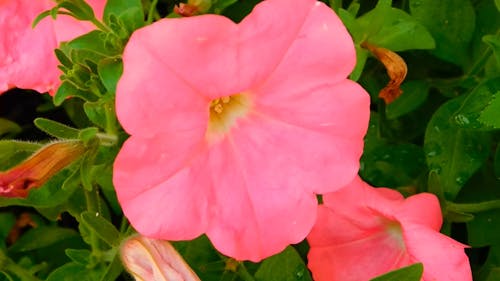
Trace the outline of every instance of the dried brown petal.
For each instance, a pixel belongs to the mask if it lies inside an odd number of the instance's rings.
[[[182,3],[179,3],[181,4],[175,6],[174,9],[174,13],[184,17],[189,17],[197,14],[198,12],[198,7],[194,5]]]
[[[383,99],[387,105],[392,102],[399,97],[402,93],[400,86],[404,80],[406,76],[407,72],[407,66],[405,62],[399,55],[394,52],[390,50],[372,45],[366,42],[364,42],[361,46],[369,50],[377,59],[383,63],[386,69],[387,73],[390,78],[389,83],[381,90],[379,94],[379,98]]]
[[[6,239],[8,245],[11,245],[15,243],[21,234],[28,226],[34,228],[38,225],[33,221],[29,212],[24,212],[19,215],[19,216],[16,221],[15,224],[10,231]]]

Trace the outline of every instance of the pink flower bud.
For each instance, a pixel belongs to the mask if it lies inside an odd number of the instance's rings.
[[[151,280],[160,281],[201,281],[169,242],[165,240],[152,239],[138,235],[132,237],[125,241],[121,248],[121,255],[124,266],[137,281],[147,281]]]

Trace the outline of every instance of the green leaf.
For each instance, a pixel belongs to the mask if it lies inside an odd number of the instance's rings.
[[[360,175],[369,182],[377,186],[398,187],[413,185],[415,181],[422,173],[426,171],[425,156],[421,147],[411,144],[382,144],[364,152],[361,163]]]
[[[79,130],[49,119],[41,118],[36,118],[33,123],[41,130],[54,137],[62,139],[78,139],[79,134]]]
[[[112,15],[118,18],[123,26],[124,29],[131,33],[135,30],[144,25],[144,18],[143,9],[142,5],[141,0],[108,0],[104,10],[104,20],[108,25],[112,25],[110,20]]]
[[[100,280],[101,281],[116,280],[117,277],[122,273],[124,269],[119,255],[117,254],[116,254],[111,262],[106,269]]]
[[[498,10],[499,12],[500,10],[500,0],[495,0],[495,4]]]
[[[464,102],[458,111],[454,114],[453,119],[456,125],[462,128],[475,129],[490,129],[495,128],[495,122],[498,122],[496,117],[500,116],[496,110],[498,110],[498,105],[494,105],[494,101],[495,93],[500,91],[500,78],[493,78],[482,83],[472,90],[472,92],[468,94]],[[490,109],[489,103],[492,105]]]
[[[97,268],[90,270],[85,266],[80,264],[71,262],[64,265],[58,268],[51,273],[45,281],[99,281],[102,274],[102,270]]]
[[[355,45],[356,51],[356,65],[349,77],[351,80],[356,81],[359,79],[364,69],[366,62],[367,58],[368,58],[370,53],[365,49],[358,45]]]
[[[467,223],[468,239],[468,244],[473,247],[480,247],[489,246],[494,244],[498,244],[498,233],[500,233],[500,210],[492,210],[479,213],[475,215],[473,220]]]
[[[13,213],[9,212],[1,212],[0,215],[0,251],[3,251],[6,247],[5,242],[13,226],[14,226],[16,222],[16,218]]]
[[[491,101],[486,107],[483,112],[481,112],[480,116],[478,119],[481,123],[487,126],[492,127],[496,129],[500,129],[500,91],[499,91],[494,94],[494,95],[493,99]]]
[[[389,6],[378,4],[373,10],[360,17],[357,21],[360,27],[365,33],[362,40],[366,40],[371,44],[389,49],[393,51],[401,51],[413,49],[431,49],[435,48],[435,43],[433,38],[424,26],[407,13],[399,9],[393,8]]]
[[[45,11],[40,14],[33,20],[32,26],[33,30],[39,22],[45,18],[51,15],[52,14],[52,10],[48,10],[46,11]]]
[[[267,281],[271,280],[276,281],[294,281],[298,280],[305,281],[312,281],[306,265],[294,248],[289,246],[282,252],[264,260],[255,274],[256,281]]]
[[[53,96],[54,102],[54,104],[57,106],[61,105],[67,98],[74,97],[78,97],[86,101],[96,101],[97,99],[94,94],[86,90],[80,89],[70,82],[66,81],[64,81],[58,89],[54,97]]]
[[[21,127],[18,125],[16,123],[4,118],[0,118],[0,137],[1,137],[8,134],[16,134],[20,132],[21,132]]]
[[[28,142],[13,140],[0,140],[0,170],[6,170],[17,164],[42,147],[40,144],[32,142]]]
[[[410,0],[410,11],[414,18],[421,22],[430,32],[436,43],[436,48],[433,52],[436,56],[444,60],[455,63],[459,65],[464,65],[469,57],[468,48],[475,29],[475,13],[474,8],[470,0]]]
[[[92,127],[88,127],[90,128],[81,129],[79,132],[78,139],[80,139],[83,143],[88,144],[90,141],[95,140],[96,136],[99,131],[98,128]]]
[[[467,181],[484,162],[488,158],[490,142],[488,135],[482,132],[475,131],[458,128],[454,124],[452,116],[461,106],[463,102],[463,96],[452,100],[444,104],[437,110],[428,124],[425,135],[424,144],[424,148],[429,169],[437,174],[446,198],[452,200],[457,194]]]
[[[118,201],[112,180],[112,165],[103,164],[105,165],[97,165],[93,166],[93,170],[92,173],[97,183],[101,188],[102,193],[104,197],[109,204],[111,208],[115,214],[122,214],[122,210],[118,202]]]
[[[98,100],[100,101],[94,102],[86,102],[83,107],[85,112],[86,113],[89,120],[96,125],[102,128],[105,128],[107,123],[106,118],[106,113],[105,108],[106,106],[110,106],[109,102],[102,99]]]
[[[77,232],[72,229],[58,227],[46,226],[38,226],[38,227],[30,229],[25,233],[9,248],[9,252],[22,252],[29,251],[46,247],[50,246],[62,240],[73,238],[79,236]]]
[[[115,55],[116,51],[112,49],[110,49],[110,45],[106,44],[107,33],[99,30],[95,30],[78,37],[67,43],[69,47],[75,50],[86,50],[96,54],[97,55],[91,56],[95,59],[90,59],[98,64],[99,60],[106,56],[110,56]],[[80,58],[78,61],[83,62]]]
[[[422,277],[423,271],[423,267],[422,263],[417,263],[412,265],[395,270],[381,276],[372,279],[369,281],[420,281]]]
[[[70,12],[75,18],[86,21],[95,18],[92,7],[89,5],[83,0],[63,0],[58,3],[58,7],[60,7],[64,8]]]
[[[494,54],[497,61],[497,64],[500,65],[500,34],[495,34],[497,35],[487,35],[483,37],[483,41],[490,46],[490,47],[493,51]]]
[[[116,228],[107,220],[97,213],[88,211],[81,214],[82,223],[89,227],[94,232],[105,242],[109,245],[114,247],[118,247],[120,243],[120,234]]]
[[[500,280],[500,267],[493,267],[495,268],[491,268],[485,281],[495,281]]]
[[[208,12],[211,13],[217,14],[221,14],[226,8],[233,4],[237,2],[237,0],[213,0],[212,4]]]
[[[17,281],[18,279],[13,278],[13,277],[6,272],[5,272],[1,270],[0,271],[0,281]]]
[[[72,68],[73,64],[70,58],[60,49],[55,49],[55,54],[61,64],[66,67],[70,69]]]
[[[411,81],[407,81],[402,84],[401,89],[403,90],[403,94],[397,99],[386,107],[386,117],[389,119],[394,119],[404,115],[414,110],[424,103],[427,99],[430,86],[426,82],[419,80],[415,80]]]
[[[98,64],[98,73],[101,80],[103,84],[109,92],[114,94],[116,91],[116,86],[120,77],[121,77],[123,70],[123,64],[121,59],[113,58],[102,59]]]
[[[446,219],[448,222],[459,223],[463,223],[471,221],[475,218],[475,216],[469,213],[468,213],[452,210],[448,211],[447,211],[445,215]]]
[[[78,264],[83,265],[85,266],[89,264],[91,254],[92,254],[90,250],[84,249],[65,249],[65,254],[74,262]]]
[[[221,276],[226,276],[236,277],[235,273],[231,271],[225,271],[225,264],[218,252],[213,247],[206,235],[203,235],[193,240],[189,241],[172,242],[172,244],[177,250],[189,265],[202,280],[221,280]],[[235,280],[230,278],[227,280]]]
[[[494,169],[495,175],[497,179],[500,179],[500,144],[499,144],[496,149],[495,155],[494,158]]]
[[[92,168],[95,160],[96,154],[96,153],[95,149],[86,153],[82,161],[80,168],[81,182],[84,188],[88,191],[92,191],[93,187],[93,183]]]

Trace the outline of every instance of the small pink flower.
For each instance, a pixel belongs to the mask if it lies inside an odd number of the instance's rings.
[[[307,239],[311,247],[308,257],[310,269],[315,281],[365,281],[389,271],[419,262],[423,263],[424,271],[422,280],[427,281],[445,280],[450,281],[465,281],[472,280],[469,262],[464,250],[466,246],[444,235],[439,232],[442,222],[442,216],[438,200],[433,194],[423,193],[404,199],[400,193],[386,188],[373,188],[357,177],[351,184],[340,190],[323,196],[324,204],[319,207],[317,221]]]
[[[49,18],[44,18],[33,30],[32,25],[35,18],[44,11],[50,9],[55,5],[54,1],[48,0],[0,0],[0,94],[9,89],[15,87],[27,89],[33,89],[39,92],[49,92],[54,94],[60,83],[59,78],[61,71],[57,68],[58,64],[54,51],[62,41],[68,41],[93,29],[92,25],[87,22],[80,22],[69,16],[59,14],[56,22]],[[102,16],[106,0],[91,0],[87,2],[95,8],[95,15]]]
[[[143,236],[137,235],[126,240],[121,247],[121,256],[124,266],[137,281],[201,281],[175,249],[168,241],[152,239]]]
[[[369,96],[359,85],[346,78],[355,65],[355,53],[352,40],[339,19],[325,4],[311,0],[269,0],[260,3],[239,25],[222,16],[208,15],[176,19],[164,19],[137,31],[132,35],[123,55],[124,73],[117,86],[116,108],[119,121],[131,136],[124,144],[114,164],[114,182],[118,197],[125,214],[136,229],[143,235],[170,240],[192,239],[205,232],[219,251],[236,259],[257,261],[281,251],[290,243],[297,243],[305,238],[315,221],[317,202],[315,194],[333,191],[350,182],[357,172],[369,115]]]

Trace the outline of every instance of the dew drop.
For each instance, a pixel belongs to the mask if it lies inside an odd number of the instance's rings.
[[[458,125],[466,125],[470,124],[470,123],[469,119],[465,116],[461,114],[459,114],[454,117],[455,121]]]
[[[465,183],[465,179],[464,178],[459,176],[460,177],[456,177],[455,180],[455,182],[460,185],[463,185]]]

